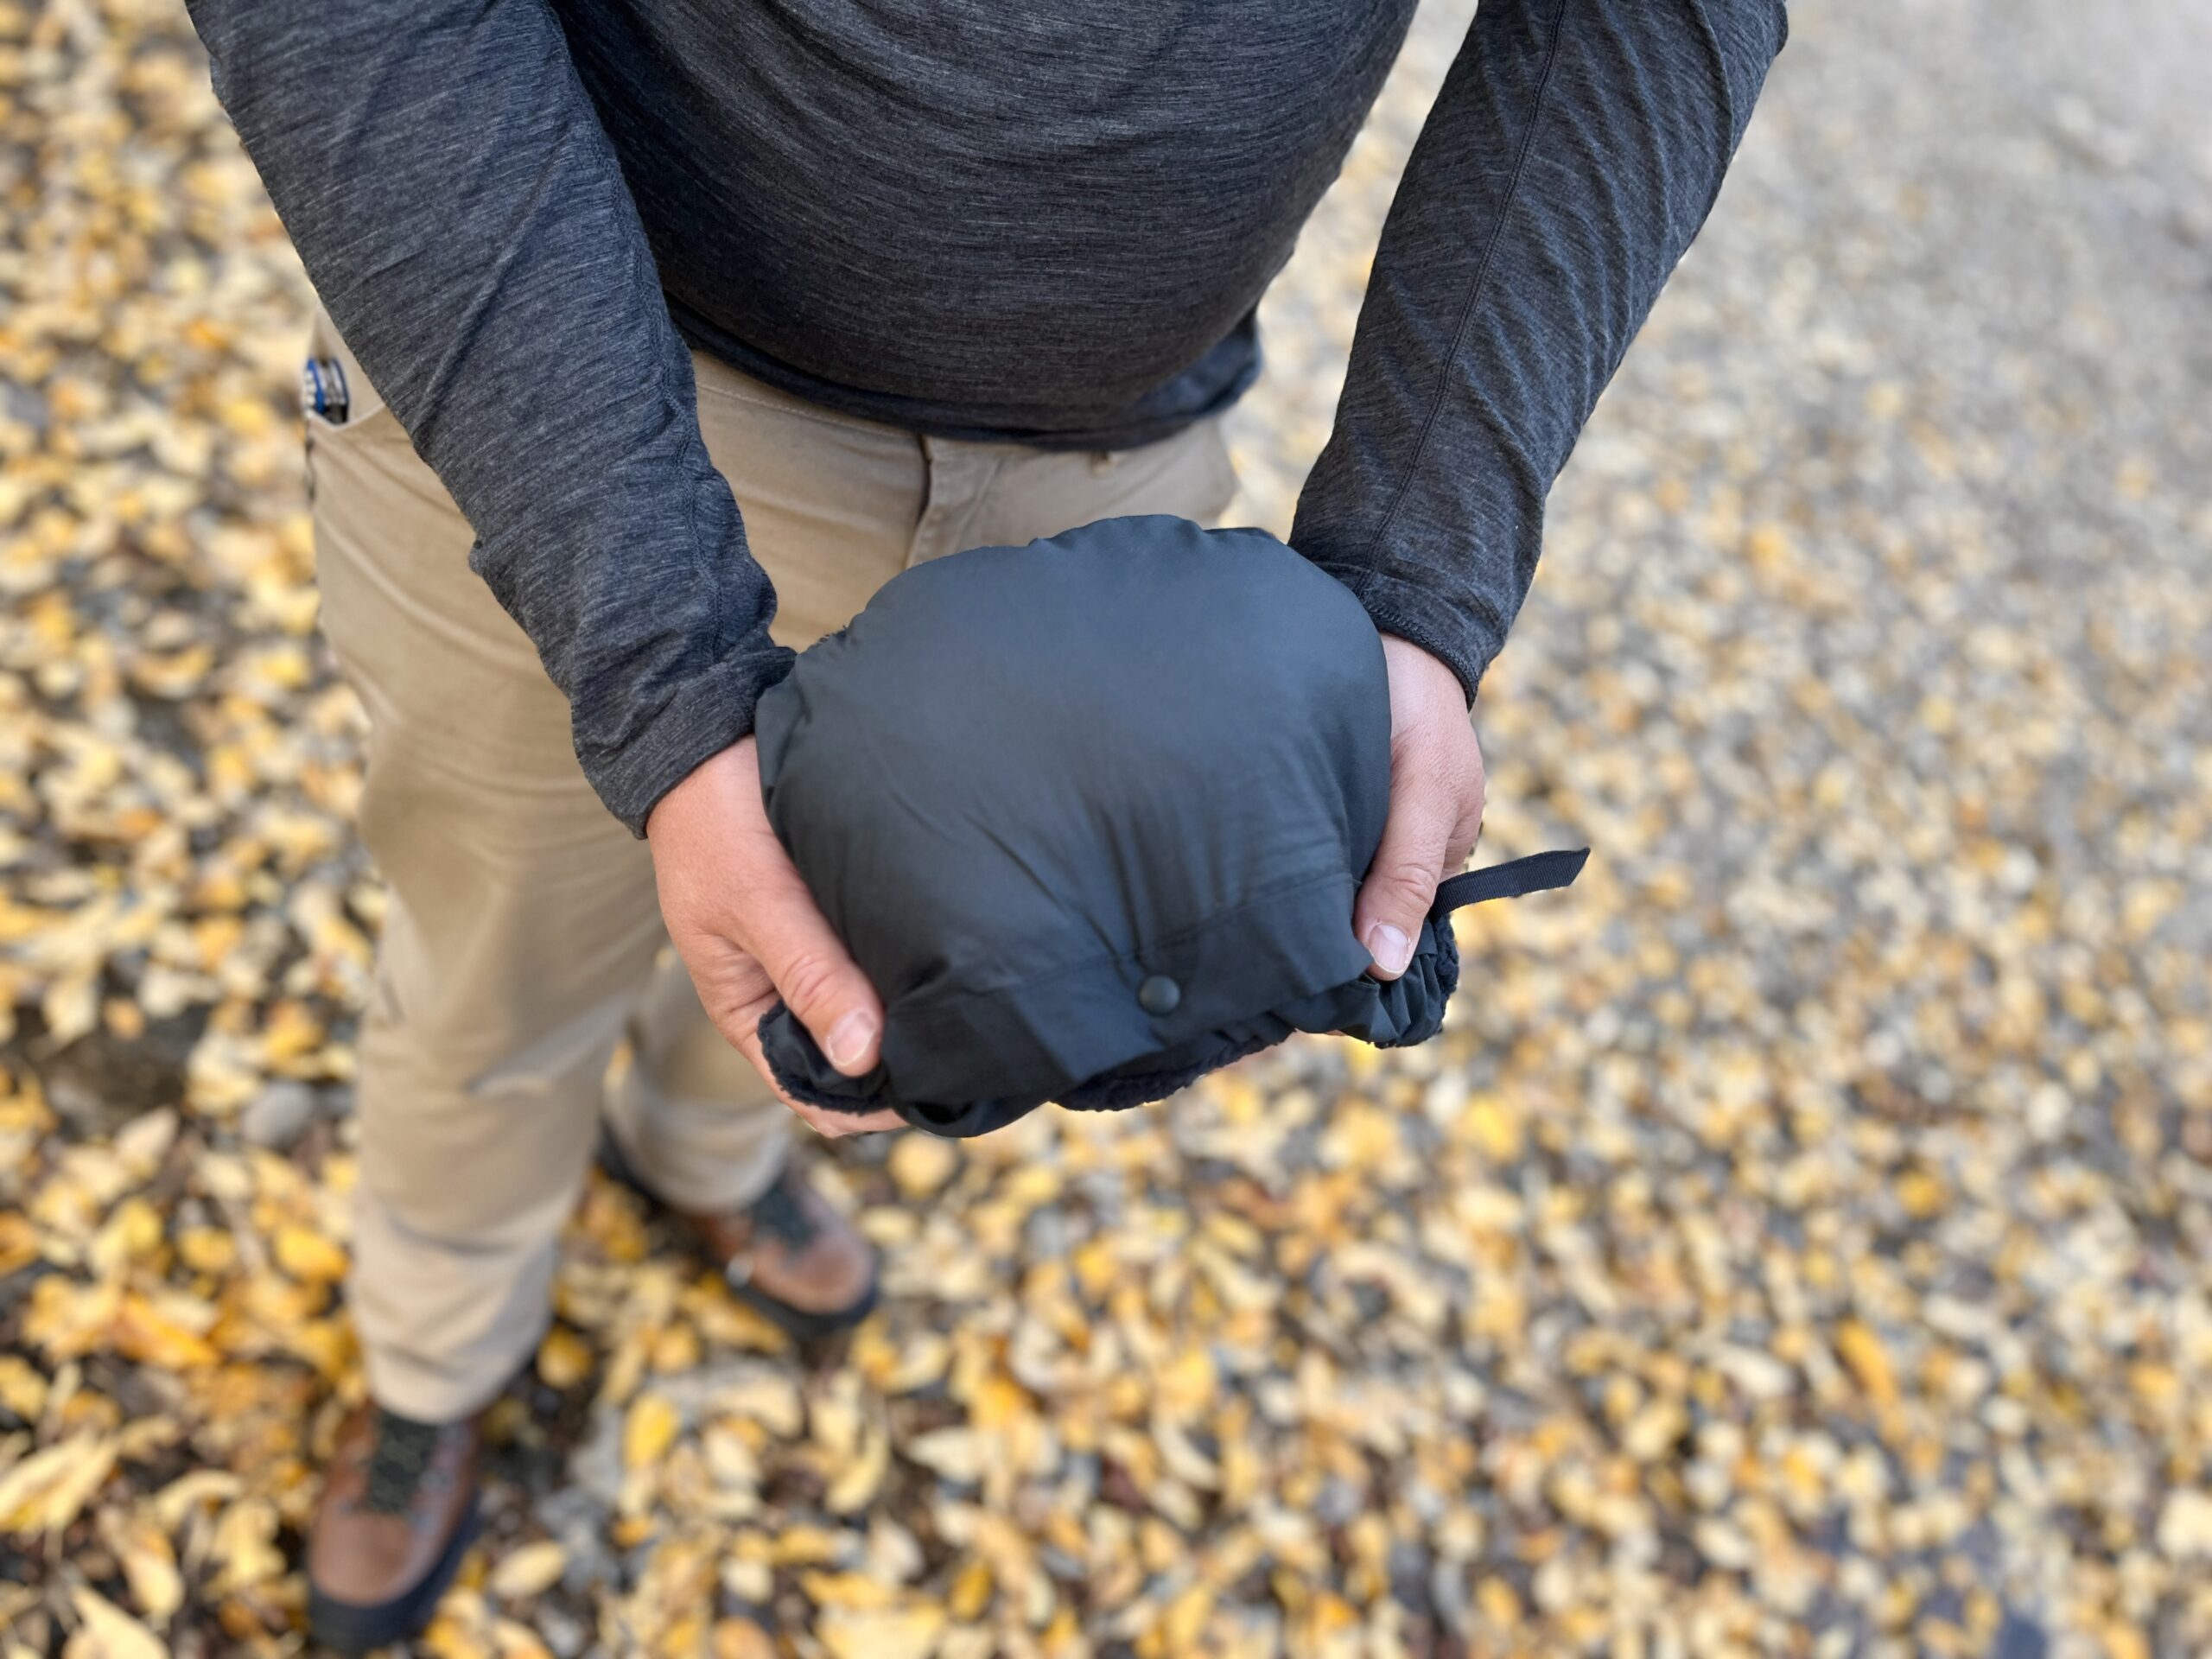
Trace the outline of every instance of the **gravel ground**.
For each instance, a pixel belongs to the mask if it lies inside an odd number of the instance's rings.
[[[1460,924],[1474,971],[1443,1041],[1395,1059],[1337,1041],[1294,1045],[1152,1112],[1024,1126],[961,1147],[911,1136],[838,1147],[830,1170],[890,1263],[887,1306],[838,1355],[802,1363],[620,1192],[595,1185],[575,1222],[553,1336],[500,1411],[488,1531],[423,1650],[455,1656],[1421,1654],[2155,1656],[2212,1652],[2212,4],[1803,3],[1729,188],[1557,488],[1543,575],[1478,711],[1493,777],[1484,859],[1585,838],[1598,855],[1573,894]],[[314,1459],[359,1376],[338,1300],[353,1166],[346,1082],[378,900],[345,830],[358,778],[359,717],[316,642],[291,384],[308,296],[170,0],[0,5],[0,1659],[294,1652]],[[1246,516],[1279,529],[1322,437],[1380,213],[1469,9],[1439,0],[1266,314],[1271,373],[1236,418]]]

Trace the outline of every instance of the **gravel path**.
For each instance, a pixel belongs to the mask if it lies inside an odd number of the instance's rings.
[[[1473,971],[1443,1041],[1400,1058],[1316,1040],[1236,1070],[1166,1110],[1024,1126],[959,1148],[912,1135],[837,1147],[830,1168],[891,1264],[887,1307],[842,1354],[802,1363],[620,1192],[594,1184],[573,1230],[554,1335],[500,1410],[489,1529],[423,1651],[458,1655],[1122,1656],[1427,1654],[2181,1656],[2212,1650],[2212,4],[1805,1],[1722,201],[1560,481],[1538,588],[1482,699],[1494,798],[1484,859],[1584,838],[1598,854],[1573,894],[1461,924]],[[315,639],[291,385],[307,293],[170,0],[0,3],[0,1656],[292,1653],[315,1459],[359,1376],[338,1300],[353,1168],[346,1082],[378,902],[345,829],[358,779],[359,718]],[[1247,517],[1280,529],[1325,426],[1380,212],[1470,8],[1438,0],[1266,313],[1270,375],[1235,418]]]

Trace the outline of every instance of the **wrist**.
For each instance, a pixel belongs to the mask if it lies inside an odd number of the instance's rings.
[[[1424,717],[1443,719],[1447,712],[1454,723],[1471,716],[1471,706],[1458,671],[1452,664],[1420,642],[1387,632],[1381,636],[1394,706],[1407,714],[1418,709]]]
[[[1351,588],[1380,634],[1416,645],[1450,669],[1459,683],[1461,706],[1471,709],[1480,678],[1503,643],[1505,626],[1494,607],[1478,594],[1417,582],[1402,575],[1370,569],[1347,569],[1324,560],[1318,563]]]
[[[762,650],[729,657],[683,682],[658,703],[652,714],[627,723],[618,745],[594,746],[579,742],[579,754],[587,777],[606,805],[635,835],[641,836],[663,800],[713,757],[733,747],[752,731],[760,697],[788,671],[791,653],[762,640]],[[575,724],[580,735],[595,722],[580,718]]]
[[[641,833],[657,849],[680,836],[683,827],[700,819],[726,822],[728,813],[749,798],[757,803],[759,790],[754,741],[750,734],[710,753],[670,787],[647,813]]]

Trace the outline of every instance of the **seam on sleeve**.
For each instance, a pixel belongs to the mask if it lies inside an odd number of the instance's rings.
[[[1558,60],[1571,0],[1561,0],[1552,29],[1527,129],[1521,141],[1503,201],[1458,317],[1419,434],[1405,464],[1405,470],[1387,513],[1366,543],[1361,556],[1369,559],[1383,545],[1418,474],[1419,465],[1448,391],[1452,368],[1460,354],[1467,328],[1479,299],[1484,293],[1544,115],[1548,90]]]
[[[1714,207],[1749,120],[1748,111],[1740,123],[1738,118],[1736,88],[1729,73],[1730,58],[1704,0],[1685,0],[1685,7],[1694,21],[1694,31],[1705,54],[1722,115],[1713,186],[1695,221],[1700,228]],[[1785,35],[1787,12],[1783,10]]]
[[[703,469],[690,490],[687,514],[695,569],[708,585],[712,604],[715,661],[719,662],[741,642],[733,638],[729,612],[729,574],[719,569],[719,549],[710,548],[701,524],[700,498],[721,477],[705,448],[702,436],[696,433],[686,442],[685,461],[695,462]],[[732,516],[739,514],[732,492]],[[695,410],[684,412],[696,423]]]
[[[1685,8],[1693,21],[1694,35],[1704,53],[1707,66],[1712,76],[1722,116],[1721,137],[1717,161],[1719,173],[1724,176],[1736,146],[1738,126],[1735,119],[1734,99],[1727,67],[1727,57],[1714,25],[1700,0],[1685,0]],[[1713,196],[1708,198],[1707,211],[1717,196],[1719,186],[1716,182]]]

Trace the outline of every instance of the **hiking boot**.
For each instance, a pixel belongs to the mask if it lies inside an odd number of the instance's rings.
[[[879,1290],[874,1252],[851,1224],[788,1159],[766,1190],[745,1208],[727,1214],[706,1215],[671,1210],[690,1225],[703,1254],[721,1269],[734,1294],[801,1343],[823,1340],[860,1324],[876,1306]],[[627,1166],[611,1135],[602,1138],[601,1160],[607,1173],[650,1199],[655,1197]]]
[[[475,1418],[446,1426],[421,1424],[370,1404],[355,1410],[341,1427],[307,1549],[310,1630],[315,1641],[349,1656],[408,1638],[426,1625],[476,1533],[480,1431]]]

